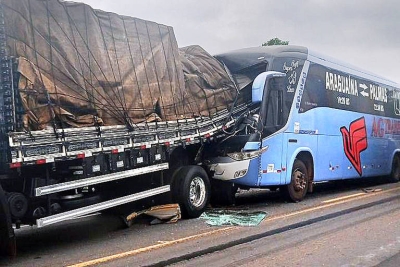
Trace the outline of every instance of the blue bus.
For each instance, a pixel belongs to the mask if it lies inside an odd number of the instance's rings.
[[[386,176],[396,183],[400,178],[400,86],[389,80],[298,46],[273,46],[244,49],[215,56],[230,70],[232,78],[239,84],[239,91],[242,95],[247,91],[251,92],[252,107],[243,118],[238,118],[235,128],[214,148],[212,156],[206,161],[213,183],[217,183],[212,196],[229,203],[234,197],[237,188],[280,188],[292,202],[302,201],[307,192],[312,192],[315,182],[379,176]]]

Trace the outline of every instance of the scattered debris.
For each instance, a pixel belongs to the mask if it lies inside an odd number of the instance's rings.
[[[127,226],[131,226],[133,220],[139,216],[144,214],[155,218],[154,220],[150,222],[151,225],[163,223],[174,223],[178,221],[181,217],[181,212],[180,208],[178,204],[167,204],[165,205],[155,206],[149,209],[137,212],[133,212],[133,213],[125,217],[124,220]]]
[[[382,191],[382,189],[378,188],[372,189],[374,188],[365,188],[361,190],[366,193],[374,193]]]
[[[200,218],[205,219],[207,224],[214,226],[224,226],[228,225],[235,226],[256,226],[260,224],[268,214],[265,212],[251,212],[232,210],[212,210],[204,212]]]

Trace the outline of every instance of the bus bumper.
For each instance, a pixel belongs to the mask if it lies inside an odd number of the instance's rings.
[[[229,181],[238,179],[242,178],[248,174],[249,167],[250,163],[250,158],[249,160],[237,161],[231,159],[227,157],[217,159],[220,162],[212,161],[208,166],[209,170],[213,173],[212,178],[219,180]]]

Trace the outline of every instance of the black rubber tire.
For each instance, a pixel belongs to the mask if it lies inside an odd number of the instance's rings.
[[[395,183],[399,182],[400,180],[400,157],[398,156],[396,156],[393,158],[392,169],[390,176],[388,178],[390,182]]]
[[[293,202],[299,202],[303,200],[308,190],[309,182],[309,178],[308,171],[305,164],[300,160],[296,159],[293,165],[290,184],[289,184],[282,189],[284,189],[284,193],[287,200]]]
[[[236,199],[235,195],[238,189],[237,185],[233,183],[228,181],[212,180],[211,183],[212,184],[211,191],[212,192],[211,197],[211,201],[212,205],[223,205],[230,206],[235,205],[236,201]]]
[[[0,184],[0,256],[8,256],[13,259],[16,255],[16,239],[12,225],[11,216],[9,209],[8,204],[6,200],[5,193]]]
[[[191,218],[198,218],[204,211],[208,205],[210,200],[211,188],[209,179],[207,174],[205,170],[199,166],[185,166],[176,170],[174,174],[172,186],[172,191],[174,200],[180,205],[181,210],[182,214],[182,218],[188,219]],[[191,200],[191,189],[196,191],[195,198]],[[192,192],[192,198],[194,193]]]

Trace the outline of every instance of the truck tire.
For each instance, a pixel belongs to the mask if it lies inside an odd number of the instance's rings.
[[[210,197],[210,184],[208,176],[204,169],[199,166],[185,166],[176,170],[173,180],[172,188],[173,198],[180,206],[183,218],[196,218],[200,216],[204,211],[209,203]]]
[[[11,216],[9,209],[8,204],[5,194],[0,184],[0,256],[8,256],[13,259],[16,255],[16,239],[12,225]]]
[[[303,161],[296,159],[294,162],[292,170],[291,179],[291,183],[286,186],[283,189],[286,199],[292,202],[299,202],[303,200],[308,190],[309,180],[308,170],[307,170],[306,166],[303,162]]]
[[[395,183],[399,182],[400,180],[400,160],[399,156],[396,155],[393,159],[392,168],[390,176],[388,177],[390,182]]]

